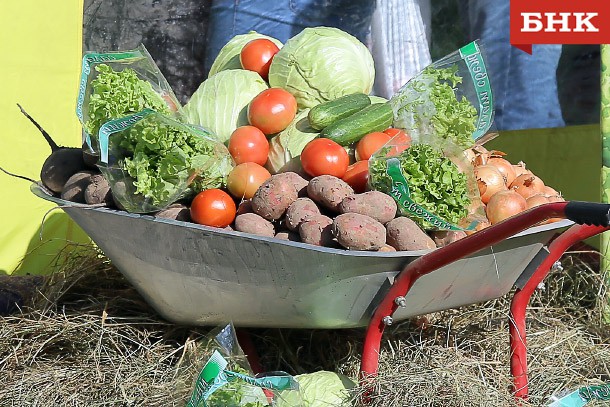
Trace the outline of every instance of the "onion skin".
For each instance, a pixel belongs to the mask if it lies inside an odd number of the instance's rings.
[[[516,174],[515,170],[513,166],[510,162],[503,158],[499,157],[493,157],[488,160],[487,164],[490,165],[495,166],[503,176],[505,181],[506,185],[510,185],[514,180],[516,178]]]
[[[559,197],[561,196],[559,192],[558,192],[554,189],[550,187],[545,185],[542,192],[546,197]]]
[[[526,199],[532,196],[537,194],[541,194],[545,185],[542,180],[538,177],[532,174],[524,174],[519,176],[511,183],[510,188],[514,190],[521,195]]]
[[[525,210],[527,206],[526,199],[515,191],[510,189],[505,191],[501,191],[493,195],[486,207],[486,213],[489,220],[492,225],[502,221]]]
[[[492,196],[498,192],[507,189],[502,173],[495,167],[490,165],[481,165],[474,168],[474,172],[481,197],[481,201],[485,204],[487,204]]]
[[[527,174],[531,174],[531,171],[527,170],[524,161],[523,163],[522,161],[517,164],[513,165],[513,169],[514,167],[516,177],[519,177],[520,175]]]
[[[545,196],[541,194],[535,194],[537,195],[533,195],[526,199],[527,209],[530,209],[534,207],[549,203],[549,199]]]

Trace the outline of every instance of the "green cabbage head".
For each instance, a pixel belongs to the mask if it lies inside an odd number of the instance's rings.
[[[373,58],[367,47],[354,37],[336,28],[324,27],[305,28],[301,33],[289,39],[274,57],[270,67],[269,76],[269,86],[284,88],[294,95],[300,109],[311,107],[323,102],[336,99],[342,96],[358,92],[368,94],[372,88],[375,74]]]
[[[334,407],[351,406],[349,389],[354,389],[355,383],[346,376],[338,373],[327,371],[319,371],[314,373],[295,376],[295,380],[299,383],[299,393],[292,391],[280,392],[276,407],[292,407],[296,406],[309,407]],[[299,394],[302,400],[299,400]]]
[[[235,128],[248,124],[247,111],[248,106],[252,99],[268,87],[265,81],[256,72],[239,69],[219,72],[205,80],[198,88],[184,107],[184,115],[188,123],[199,125],[210,131],[218,141],[226,144]]]
[[[263,38],[271,40],[274,43],[280,48],[282,47],[282,43],[277,39],[258,33],[254,31],[250,31],[249,33],[237,35],[227,42],[221,49],[218,55],[210,68],[209,77],[221,71],[232,69],[242,69],[240,58],[240,54],[243,47],[249,42],[255,39]]]

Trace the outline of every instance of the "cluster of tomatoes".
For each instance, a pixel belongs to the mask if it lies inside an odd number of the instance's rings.
[[[227,185],[228,193],[219,189],[206,190],[197,195],[191,204],[191,217],[195,222],[209,226],[224,227],[232,223],[236,214],[236,207],[234,199],[251,199],[256,191],[271,175],[265,167],[269,152],[269,144],[267,136],[278,133],[288,127],[297,114],[297,102],[293,95],[281,88],[269,88],[255,97],[248,106],[248,120],[250,125],[239,127],[231,135],[228,144],[228,149],[237,166],[228,174]],[[321,138],[315,139],[306,145],[300,156],[302,168],[309,176],[332,175],[341,178],[351,186],[355,192],[364,192],[368,179],[368,158],[397,134],[409,138],[402,130],[390,128],[382,132],[375,132],[365,135],[357,144],[355,150],[356,163],[350,165],[350,158],[346,148],[329,139]],[[267,79],[270,64],[273,57],[280,49],[271,41],[266,39],[258,39],[250,42],[243,47],[240,57],[243,68],[259,73],[263,78]]]

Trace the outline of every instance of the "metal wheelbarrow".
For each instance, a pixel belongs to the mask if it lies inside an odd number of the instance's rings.
[[[574,202],[553,203],[538,207],[444,247],[434,250],[379,253],[327,248],[257,236],[177,221],[76,204],[51,196],[34,183],[31,191],[41,198],[57,203],[87,233],[119,270],[160,315],[172,322],[195,325],[215,325],[231,321],[238,327],[257,327],[330,329],[368,326],[363,349],[360,376],[363,386],[377,373],[380,344],[385,327],[393,322],[428,313],[481,302],[503,296],[517,286],[511,309],[511,368],[517,397],[527,398],[527,374],[525,332],[525,309],[533,291],[544,278],[552,265],[573,243],[608,230],[610,205]],[[561,235],[546,250],[546,245],[559,230],[577,223]],[[551,224],[532,226],[554,216],[566,219]]]

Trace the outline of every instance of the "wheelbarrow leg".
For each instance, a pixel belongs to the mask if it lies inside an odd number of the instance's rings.
[[[526,330],[526,309],[535,290],[548,274],[554,263],[574,244],[584,239],[591,237],[608,230],[608,227],[598,226],[575,225],[562,234],[549,245],[549,255],[538,267],[522,289],[517,289],[511,302],[509,321],[510,341],[511,356],[510,361],[511,374],[513,378],[513,391],[517,400],[527,399],[528,395]]]

